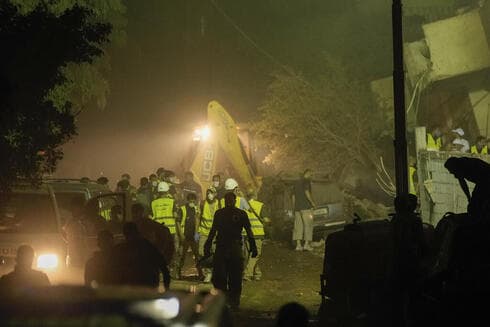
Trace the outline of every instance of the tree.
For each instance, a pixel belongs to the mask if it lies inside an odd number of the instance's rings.
[[[58,108],[45,96],[57,85],[61,84],[66,80],[59,69],[70,63],[90,63],[103,53],[101,45],[108,41],[111,25],[92,22],[93,13],[85,8],[74,6],[57,16],[47,10],[46,6],[40,5],[26,15],[21,14],[18,8],[5,0],[0,2],[0,37],[2,48],[0,55],[0,144],[0,189],[8,189],[15,180],[20,177],[36,180],[44,173],[52,171],[62,156],[61,145],[76,134],[75,117],[69,102]]]
[[[111,32],[108,36],[108,41],[100,48],[104,51],[99,57],[94,59],[91,63],[69,63],[60,68],[65,81],[53,87],[46,96],[57,108],[61,108],[69,102],[73,111],[78,112],[89,106],[101,109],[105,108],[110,88],[107,76],[111,68],[110,48],[122,46],[126,40],[126,7],[121,0],[50,0],[10,0],[19,10],[22,15],[27,15],[39,6],[43,6],[50,13],[58,17],[68,10],[76,6],[90,10],[92,14],[88,18],[90,23],[109,23],[112,27]]]
[[[355,79],[340,61],[327,57],[314,78],[308,81],[299,73],[276,73],[268,91],[265,103],[259,109],[260,117],[254,125],[259,141],[271,150],[271,155],[267,158],[277,169],[290,171],[294,169],[300,170],[309,167],[320,170],[335,180],[340,180],[356,166],[372,169],[376,168],[380,151],[377,145],[383,130],[388,129],[382,116],[373,103],[366,83]]]

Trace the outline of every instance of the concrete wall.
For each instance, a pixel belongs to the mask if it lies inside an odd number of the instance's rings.
[[[445,161],[450,157],[455,156],[460,157],[464,154],[449,152],[440,152],[423,150],[418,152],[417,171],[422,220],[435,226],[440,219],[448,212],[459,213],[467,212],[467,199],[455,177],[446,170],[444,166]],[[472,155],[468,154],[463,156],[479,158],[490,163],[490,155]],[[471,192],[473,189],[473,184],[468,182]]]

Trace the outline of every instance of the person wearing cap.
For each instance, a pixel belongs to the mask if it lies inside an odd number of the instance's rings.
[[[213,187],[211,187],[206,190],[206,198],[203,202],[201,206],[201,214],[198,220],[199,246],[199,254],[202,258],[204,255],[204,245],[208,239],[209,233],[211,229],[216,211],[221,208],[220,203],[217,197],[217,190]],[[209,283],[212,277],[212,273],[211,269],[207,267],[203,267],[202,272],[204,276],[204,282]],[[214,243],[212,249],[214,252]]]
[[[248,205],[246,200],[240,196],[239,186],[237,181],[236,180],[232,178],[228,178],[225,182],[224,189],[225,187],[225,195],[228,193],[234,193],[236,197],[236,202],[235,206],[240,209],[244,210],[248,210],[249,209],[249,205]],[[225,207],[225,202],[223,197],[221,200],[220,198],[220,203],[221,207]]]
[[[486,137],[480,136],[476,139],[476,144],[472,146],[470,152],[473,154],[488,154],[488,150],[487,141]]]
[[[470,144],[467,140],[463,138],[464,134],[465,134],[463,129],[462,128],[458,128],[451,131],[453,132],[455,137],[452,143],[456,148],[459,152],[465,153],[469,152],[470,148]]]
[[[269,220],[263,216],[264,208],[264,203],[257,200],[256,192],[253,188],[249,187],[246,192],[246,200],[249,204],[249,208],[246,212],[250,222],[252,231],[254,236],[257,250],[257,256],[253,258],[251,256],[250,249],[246,246],[244,247],[245,253],[245,267],[243,280],[247,281],[252,281],[250,280],[260,281],[262,274],[258,263],[261,256],[263,240],[265,236],[264,223]],[[246,238],[245,230],[241,234]]]
[[[166,226],[169,230],[174,240],[174,247],[176,250],[176,255],[174,255],[174,260],[172,264],[174,268],[175,273],[177,273],[178,258],[178,251],[182,235],[179,223],[178,225],[175,218],[177,210],[176,208],[175,201],[169,193],[170,187],[168,183],[164,182],[160,182],[158,185],[158,195],[157,199],[153,200],[151,204],[152,212],[152,219],[157,222]]]

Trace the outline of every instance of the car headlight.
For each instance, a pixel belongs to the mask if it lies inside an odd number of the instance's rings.
[[[42,269],[55,269],[57,268],[59,263],[58,256],[55,254],[43,254],[38,256],[37,261],[37,268]]]

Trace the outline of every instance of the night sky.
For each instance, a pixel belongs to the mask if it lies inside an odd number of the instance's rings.
[[[131,0],[126,2],[128,23],[126,46],[110,49],[111,71],[108,76],[111,90],[106,109],[88,108],[78,117],[79,135],[65,147],[65,159],[60,165],[57,175],[65,177],[87,176],[95,179],[102,173],[110,177],[112,183],[122,173],[128,171],[135,180],[161,166],[175,169],[184,154],[194,127],[205,120],[207,102],[213,99],[220,101],[238,121],[247,121],[256,117],[256,109],[264,99],[273,72],[280,69],[278,62],[308,75],[314,74],[321,57],[327,54],[335,56],[352,65],[361,79],[369,80],[389,75],[391,71],[390,0],[371,0],[368,5],[354,0],[346,1],[306,0],[301,1],[257,0],[240,1],[222,0],[216,2],[234,22],[229,21],[208,1],[189,0],[185,1]],[[237,31],[236,27],[241,28],[256,43],[260,50]],[[270,54],[274,59],[268,58],[261,50]]]

